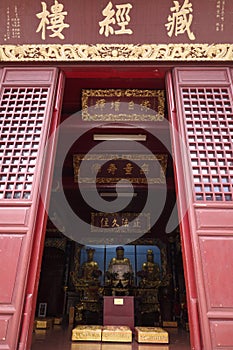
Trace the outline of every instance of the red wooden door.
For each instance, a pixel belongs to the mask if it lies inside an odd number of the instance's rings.
[[[54,113],[53,106],[55,89],[58,73],[56,68],[7,68],[0,71],[1,76],[0,97],[0,152],[1,156],[0,173],[0,349],[15,349],[19,347],[24,348],[30,319],[32,313],[35,288],[35,280],[32,271],[36,272],[38,267],[40,247],[42,246],[42,231],[46,215],[45,206],[49,196],[49,180],[52,166],[54,139],[50,145],[50,151],[45,158],[45,149],[50,130],[56,126],[58,114]],[[41,191],[44,191],[44,201],[42,202],[40,197]],[[29,272],[33,282],[30,286]]]
[[[225,68],[174,68],[173,76],[176,108],[173,102],[171,76],[167,78],[170,104],[170,112],[175,171],[180,219],[181,234],[187,289],[187,293],[191,330],[191,338],[192,348],[208,350],[219,349],[233,349],[233,272],[233,141],[233,93],[232,70]],[[201,337],[197,336],[199,332],[199,324]]]

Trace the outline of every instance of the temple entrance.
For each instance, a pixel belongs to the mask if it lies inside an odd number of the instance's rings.
[[[65,326],[73,328],[77,325],[98,325],[109,324],[109,315],[105,313],[104,304],[109,298],[116,297],[120,300],[133,299],[133,307],[126,310],[125,319],[121,318],[123,324],[131,322],[130,326],[157,327],[167,328],[168,333],[178,334],[180,329],[189,337],[189,326],[185,284],[178,218],[174,211],[176,200],[173,166],[170,144],[170,134],[167,109],[167,98],[165,88],[165,70],[144,69],[99,70],[80,70],[76,72],[66,72],[66,80],[61,117],[61,126],[71,115],[76,114],[76,123],[61,128],[56,156],[50,207],[45,240],[36,311],[35,335],[42,328],[51,329],[51,321],[57,326]],[[131,199],[124,208],[117,212],[98,211],[83,199],[79,186],[81,181],[86,191],[92,195],[95,189],[94,175],[97,180],[97,191],[100,197],[110,204],[118,197]],[[90,237],[86,238],[86,232],[81,233],[82,227],[77,226],[75,233],[67,221],[66,207],[61,205],[60,196],[62,189],[70,209],[90,227]],[[99,148],[86,159],[85,176],[80,173],[81,163],[85,155],[94,147],[106,141],[113,142],[113,148]],[[80,135],[79,140],[72,142],[65,157],[63,153],[64,139],[76,133]],[[153,199],[153,211],[142,212],[148,200],[148,189]],[[135,150],[132,141],[143,145],[150,153]],[[128,107],[119,120],[121,99]],[[111,323],[119,324],[119,315],[110,314]],[[116,183],[120,178],[128,180],[121,183],[119,191],[116,191]],[[136,111],[132,112],[135,103],[140,106],[141,115]],[[152,170],[155,156],[158,162],[157,168]],[[154,212],[159,212],[158,218],[154,221]],[[159,131],[159,137],[154,133],[153,128]],[[105,104],[108,104],[109,110],[105,112]],[[133,185],[133,196],[130,190]],[[107,117],[111,112],[111,120]],[[173,225],[170,220],[173,215]]]
[[[25,348],[30,346],[30,328],[33,324],[42,253],[44,249],[44,271],[51,273],[44,280],[53,280],[52,287],[47,282],[45,288],[40,287],[36,314],[43,318],[42,325],[49,314],[51,322],[66,320],[73,313],[74,322],[90,323],[90,315],[97,322],[86,301],[97,295],[101,298],[119,298],[134,298],[133,321],[142,324],[149,319],[149,324],[166,321],[161,296],[173,301],[168,304],[172,319],[178,318],[180,307],[179,280],[184,281],[183,273],[177,275],[176,264],[181,241],[183,264],[188,308],[191,346],[196,349],[228,348],[232,346],[232,296],[229,269],[232,264],[232,141],[232,69],[227,67],[175,67],[172,73],[165,68],[159,69],[149,66],[97,66],[68,67],[64,72],[59,68],[33,67],[28,68],[6,67],[1,70],[2,78],[1,108],[3,165],[1,175],[1,202],[2,214],[1,249],[2,265],[1,283],[4,287],[1,292],[1,345],[11,348]],[[101,248],[104,269],[99,267],[101,261],[89,260],[87,252],[91,252],[92,260],[97,258],[97,248]],[[145,304],[153,305],[153,317],[143,318]],[[97,267],[94,272],[81,270],[83,262]],[[56,148],[57,135],[53,133],[60,121],[60,111],[63,118],[59,128],[59,142]],[[46,207],[49,200],[52,177],[53,182],[48,223]],[[127,108],[122,114],[118,112],[122,97]],[[172,128],[168,128],[166,107],[168,107]],[[178,226],[175,208],[176,196],[180,222]],[[47,299],[47,287],[56,288]],[[157,296],[145,293],[147,288],[155,293],[158,284]],[[134,250],[134,256],[124,255],[129,248]],[[74,292],[75,301],[68,300],[69,292]],[[106,96],[110,110],[104,114]],[[138,255],[141,248],[143,259],[138,265]],[[72,116],[71,124],[62,124]],[[116,250],[109,256],[109,246]],[[173,158],[169,145],[170,140],[173,146]],[[100,207],[98,198],[105,198]],[[178,305],[173,300],[178,293]],[[93,279],[89,289],[90,272]],[[100,318],[105,318],[104,307]],[[86,260],[81,260],[82,250]],[[63,84],[66,80],[64,99]],[[85,295],[85,288],[92,294]],[[151,265],[148,271],[142,267]],[[47,232],[44,248],[45,231]]]

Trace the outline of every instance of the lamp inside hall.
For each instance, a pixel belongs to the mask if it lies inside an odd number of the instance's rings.
[[[145,142],[147,137],[146,136],[145,134],[94,134],[93,136],[93,140],[96,141],[141,141]]]
[[[129,192],[100,192],[100,196],[104,198],[104,197],[108,198],[117,197],[136,197],[137,195],[137,193],[133,192],[135,193]]]

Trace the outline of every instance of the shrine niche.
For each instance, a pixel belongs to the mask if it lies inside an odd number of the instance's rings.
[[[126,296],[133,296],[135,305],[135,322],[138,326],[143,324],[148,325],[160,324],[164,316],[161,312],[160,303],[163,303],[163,288],[170,285],[171,276],[168,271],[166,247],[162,242],[157,241],[158,245],[152,246],[135,245],[123,246],[105,246],[92,248],[88,247],[76,246],[76,255],[80,258],[75,261],[74,269],[71,273],[71,279],[76,295],[73,304],[75,308],[75,324],[90,324],[94,320],[96,324],[101,324],[103,317],[103,300],[105,296],[121,297]]]

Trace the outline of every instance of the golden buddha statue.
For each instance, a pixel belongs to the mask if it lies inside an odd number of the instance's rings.
[[[154,287],[159,285],[161,281],[160,276],[160,268],[158,264],[154,262],[154,256],[153,252],[150,248],[147,252],[147,261],[142,264],[142,270],[138,272],[137,276],[141,277],[141,280],[139,284],[140,287]]]
[[[91,248],[87,248],[86,250],[87,254],[87,261],[82,264],[81,269],[81,279],[85,282],[91,282],[89,283],[97,282],[99,281],[99,277],[100,277],[102,273],[99,269],[98,263],[97,262],[93,260],[95,249]]]
[[[116,257],[112,258],[109,264],[108,270],[106,274],[107,278],[107,283],[116,288],[125,288],[132,284],[133,274],[133,270],[129,259],[125,257],[124,256],[124,247],[120,246],[116,248]]]
[[[76,322],[82,322],[85,318],[86,313],[91,312],[99,313],[101,309],[100,296],[100,277],[102,273],[97,262],[94,259],[94,255],[95,249],[91,248],[86,249],[87,256],[87,260],[81,266],[81,270],[78,278],[73,278],[75,287],[77,293],[77,297],[79,300],[76,306],[76,313],[75,318]]]

